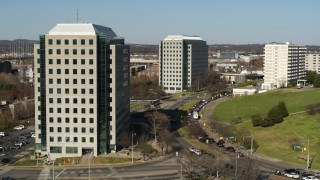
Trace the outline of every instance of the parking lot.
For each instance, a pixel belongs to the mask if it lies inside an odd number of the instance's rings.
[[[28,148],[34,148],[35,144],[35,138],[32,137],[24,138],[20,135],[23,134],[30,134],[31,131],[34,131],[34,125],[29,125],[31,126],[26,126],[25,128],[20,130],[10,129],[6,131],[4,131],[6,135],[7,136],[1,137],[0,138],[0,149],[0,163],[4,158],[10,159],[10,163],[12,163],[20,159],[28,154]],[[14,149],[15,145],[16,142],[20,143],[23,142],[23,141],[28,144],[22,144],[22,145],[20,149]]]

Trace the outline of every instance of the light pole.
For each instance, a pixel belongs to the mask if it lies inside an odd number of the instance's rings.
[[[136,133],[132,133],[132,144],[131,149],[132,151],[131,155],[132,153],[132,165],[133,163],[133,137],[135,134]]]
[[[90,159],[93,152],[91,152],[88,158],[89,162],[89,179],[87,180],[90,180],[91,179],[90,174],[90,169],[91,163],[91,159]]]
[[[54,180],[55,179],[54,170],[54,166],[55,160],[53,160],[53,172],[52,179]]]

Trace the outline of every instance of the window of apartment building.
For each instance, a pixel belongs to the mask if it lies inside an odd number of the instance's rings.
[[[53,103],[53,98],[49,98],[49,103]]]
[[[58,142],[62,142],[62,137],[60,136],[58,136]],[[60,153],[61,153],[61,152],[60,151]]]
[[[53,84],[53,79],[51,78],[49,78],[49,84]]]
[[[69,45],[69,40],[67,39],[65,39],[64,42],[65,45]]]
[[[89,49],[89,55],[93,55],[93,49]]]
[[[94,99],[92,98],[90,98],[89,101],[90,104],[94,104]]]
[[[84,127],[82,127],[81,130],[82,133],[86,133],[86,128]]]
[[[53,69],[49,69],[49,74],[53,74]]]
[[[61,108],[57,108],[57,113],[62,113],[62,112]]]
[[[94,84],[94,80],[93,79],[89,79],[89,84]]]
[[[83,143],[86,142],[86,138],[84,137],[81,138]]]
[[[50,142],[54,142],[54,137],[52,136],[49,137],[50,141]]]
[[[86,119],[85,118],[81,118],[81,123],[86,123]]]
[[[51,49],[49,49],[48,52],[51,56],[53,54],[53,50]]]
[[[53,88],[49,88],[49,94],[53,94]]]
[[[66,117],[68,118],[65,118],[65,123],[69,123],[70,122],[70,118]]]
[[[59,39],[57,39],[56,42],[57,45],[61,45],[61,40]]]
[[[81,113],[84,114],[86,113],[86,109],[85,108],[81,108]]]
[[[93,59],[89,59],[89,64],[92,65],[93,65]]]
[[[65,113],[69,113],[70,112],[69,108],[65,108]],[[66,103],[69,103],[69,100],[67,97],[66,99],[68,99],[68,101],[66,100]]]
[[[57,88],[57,94],[61,94],[61,88]]]
[[[81,74],[85,74],[85,69],[81,69]]]
[[[81,55],[85,55],[85,49],[81,49]]]
[[[65,64],[69,64],[69,59],[65,59]]]
[[[77,69],[73,69],[73,74],[77,74]]]
[[[62,122],[62,118],[60,117],[58,117],[57,120],[58,123],[61,123]],[[60,109],[61,109],[61,108],[60,107]]]
[[[77,94],[77,89],[75,87],[73,90],[73,94]]]
[[[78,123],[78,118],[73,118],[73,123]]]
[[[53,59],[49,59],[49,64],[53,64]]]
[[[50,117],[49,120],[50,123],[53,123],[54,122],[54,118],[52,117]]]
[[[57,84],[61,84],[61,79],[59,77],[57,80]]]
[[[84,65],[85,65],[85,59],[81,59],[81,64]]]
[[[66,88],[65,90],[65,94],[69,94],[69,88]]]
[[[69,55],[69,49],[65,49],[65,55]]]
[[[81,45],[85,45],[85,39],[81,39]]]
[[[89,132],[92,133],[94,133],[94,128],[90,127],[92,128],[89,128]]]
[[[77,55],[77,49],[73,49],[73,55]]]
[[[61,69],[57,69],[57,74],[61,74]]]
[[[90,137],[90,143],[94,143],[94,138],[92,137]]]
[[[65,74],[69,74],[69,69],[65,69]]]
[[[93,114],[94,113],[94,109],[92,108],[89,109],[90,114]]]
[[[73,79],[73,84],[77,84],[77,79]]]
[[[77,108],[73,108],[73,113],[76,114],[78,113],[77,109],[78,110]]]
[[[65,137],[65,141],[68,142],[70,142],[70,137]]]
[[[69,79],[65,79],[65,84],[69,84]]]
[[[93,89],[89,89],[89,94],[94,94],[94,90]]]
[[[70,127],[65,127],[65,132],[68,132],[66,133],[70,132]]]
[[[52,127],[50,127],[49,130],[50,132],[54,132],[54,128]]]
[[[77,39],[73,39],[73,45],[77,45]]]
[[[77,98],[73,98],[73,103],[76,104],[77,104]]]
[[[61,104],[61,98],[57,98],[57,103],[60,104]]]
[[[94,119],[93,118],[89,118],[89,122],[92,123],[94,123]]]
[[[89,69],[89,74],[93,74],[94,70],[93,72],[93,69]]]
[[[81,94],[85,94],[86,93],[85,89],[81,89]]]
[[[51,39],[49,39],[48,42],[49,45],[52,45],[53,44],[53,40]]]
[[[85,84],[85,79],[81,79],[81,84]]]
[[[60,55],[61,53],[61,49],[57,49],[56,52],[57,55]]]
[[[81,98],[81,104],[85,104],[86,103],[86,99],[85,98]]]
[[[93,39],[89,39],[89,45],[93,45]]]
[[[57,64],[61,64],[61,59],[57,59]]]
[[[77,59],[73,59],[73,64],[76,65],[77,63]]]
[[[74,137],[73,140],[73,142],[78,142],[78,137]]]

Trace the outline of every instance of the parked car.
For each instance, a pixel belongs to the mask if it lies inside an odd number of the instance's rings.
[[[10,146],[10,149],[22,149],[20,148],[22,147],[18,146],[13,145],[15,146]]]
[[[285,173],[284,175],[287,177],[291,178],[296,179],[300,178],[300,175],[299,174],[294,172],[289,172],[291,173]]]
[[[25,128],[24,125],[19,125],[17,126],[16,126],[12,129],[21,130]]]
[[[320,177],[320,172],[316,172],[314,175],[314,176],[319,177]]]
[[[320,179],[314,176],[308,176],[303,178],[305,180],[318,180]]]
[[[232,152],[236,152],[234,148],[232,147],[226,147],[226,151]]]
[[[15,145],[16,146],[20,146],[21,147],[23,145],[22,142],[15,142],[14,146]]]
[[[196,149],[194,152],[196,155],[200,156],[201,155],[201,151]]]
[[[34,138],[37,136],[34,134],[32,134],[31,137]]]
[[[192,153],[193,152],[196,150],[194,147],[189,147],[189,149]]]
[[[5,136],[5,132],[0,132],[0,137],[4,137]]]
[[[8,164],[11,160],[7,158],[5,158],[1,160],[1,164]]]

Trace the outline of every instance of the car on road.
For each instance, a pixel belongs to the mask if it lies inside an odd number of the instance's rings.
[[[201,151],[196,149],[194,152],[196,155],[200,156],[201,155]]]
[[[320,177],[320,172],[317,172],[313,174],[315,175],[313,176]]]
[[[5,132],[0,132],[0,137],[4,137],[5,136]]]
[[[20,148],[22,147],[18,146],[13,145],[15,146],[10,146],[10,149],[22,149]]]
[[[302,178],[304,179],[302,180],[318,180],[320,179],[314,176],[307,176]]]
[[[37,136],[34,134],[32,134],[31,137],[34,138]]]
[[[189,149],[192,153],[193,152],[196,150],[194,147],[189,147]]]
[[[17,125],[19,126],[15,126],[13,129],[17,130],[21,130],[25,128],[24,125]]]
[[[225,148],[226,150],[227,151],[232,152],[236,152],[234,148],[230,146],[231,147],[227,147]]]
[[[7,158],[5,158],[1,160],[1,164],[8,164],[11,160]]]
[[[291,173],[285,173],[284,176],[291,178],[296,179],[300,178],[300,175],[299,174],[294,172],[289,172]]]

